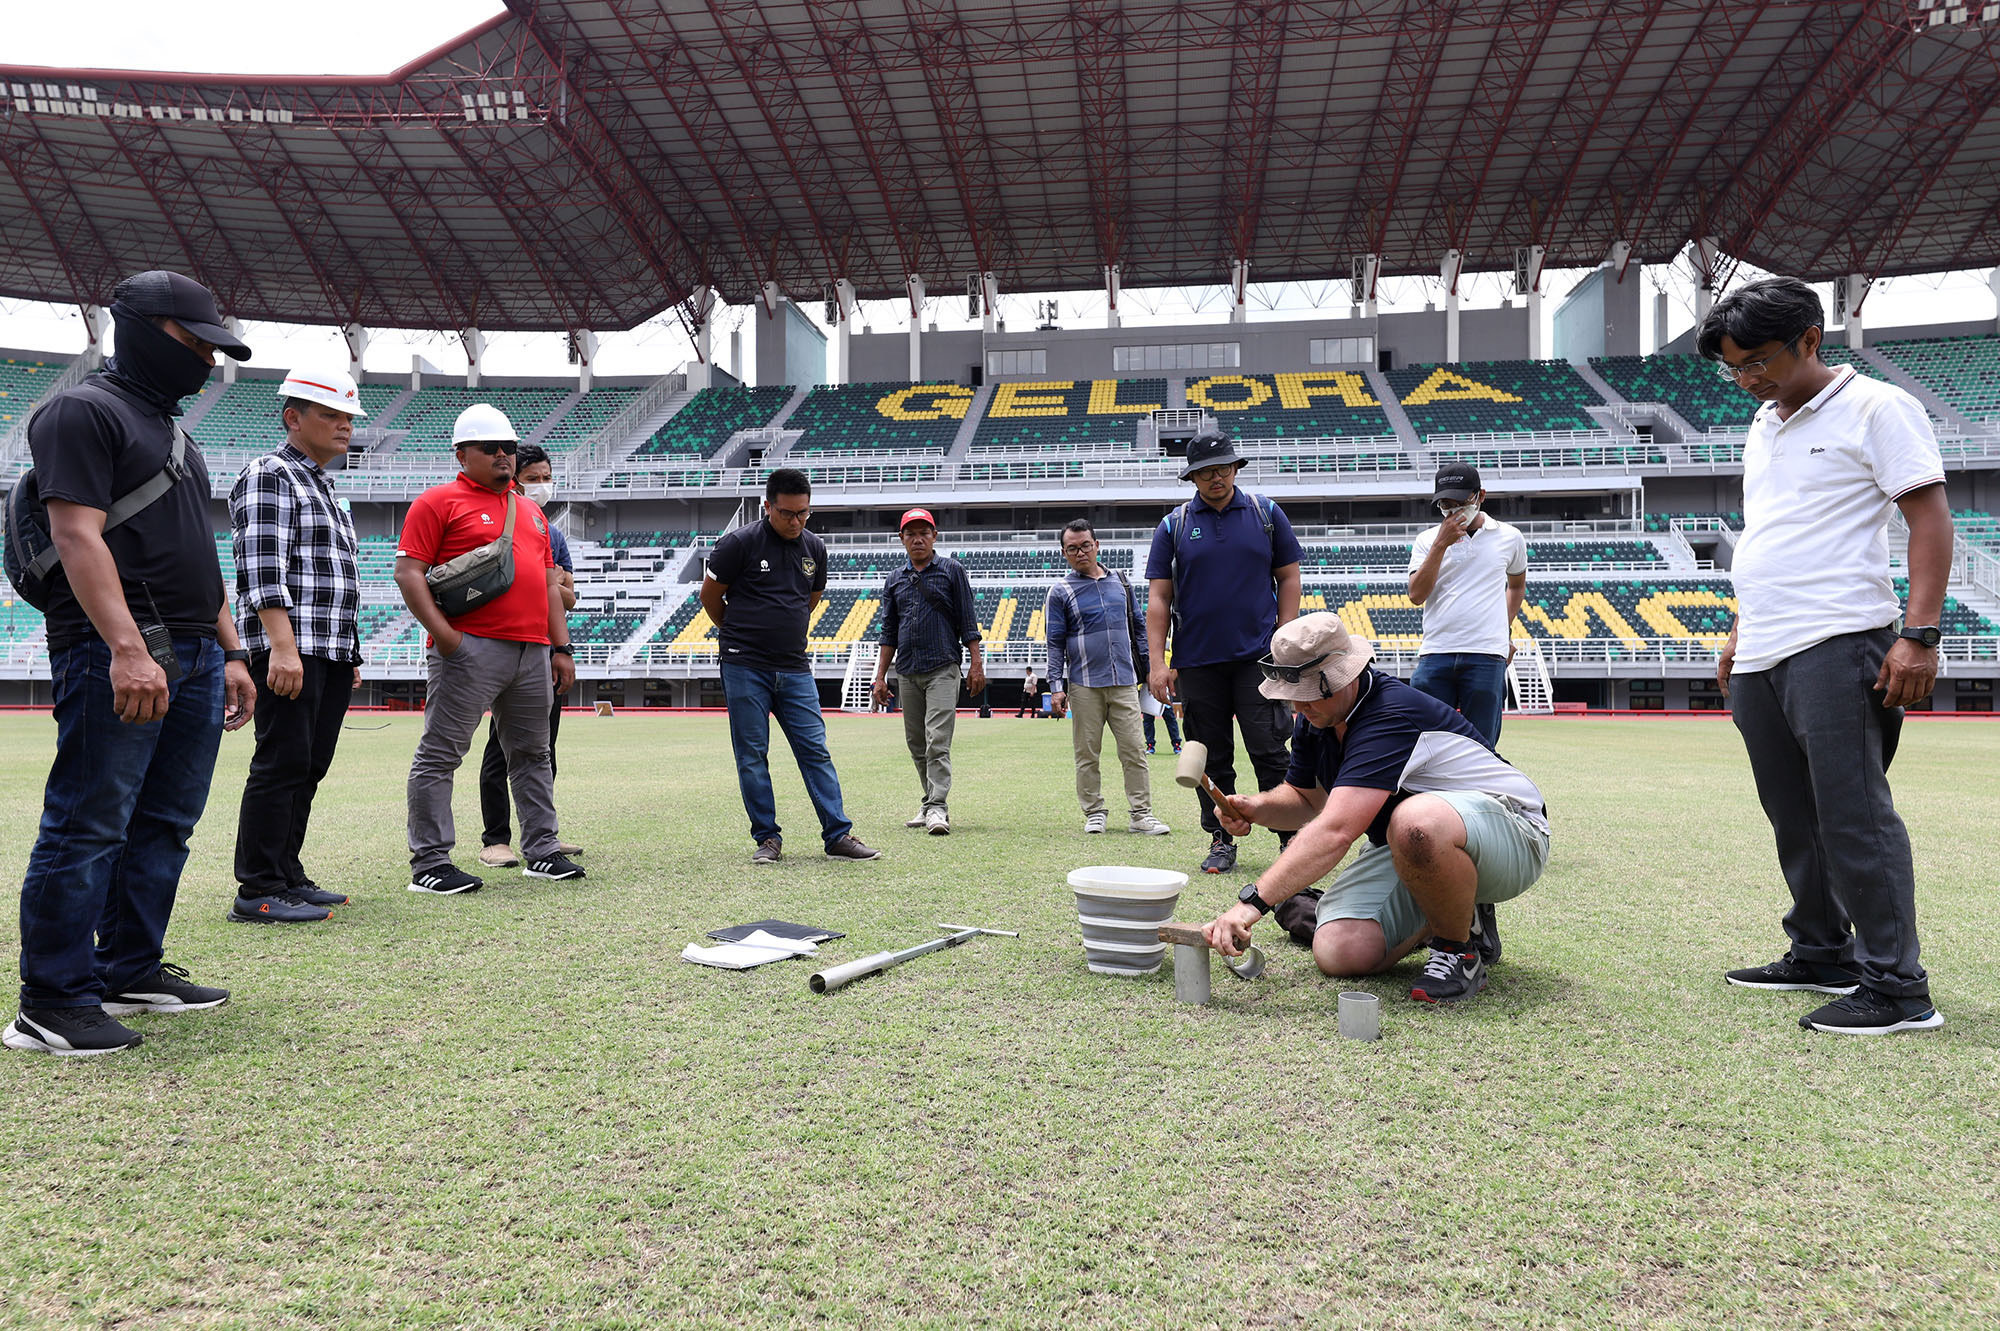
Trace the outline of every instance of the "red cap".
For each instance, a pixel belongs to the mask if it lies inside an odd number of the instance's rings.
[[[904,512],[899,523],[899,531],[914,521],[921,521],[927,523],[936,529],[937,523],[929,510],[920,507],[910,509]]]

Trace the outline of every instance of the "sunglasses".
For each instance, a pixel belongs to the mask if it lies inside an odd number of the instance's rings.
[[[495,440],[469,442],[467,446],[476,449],[490,457],[501,454],[514,455],[519,450],[517,441]]]
[[[1319,668],[1330,658],[1331,652],[1325,652],[1309,660],[1295,665],[1286,665],[1278,663],[1268,655],[1257,662],[1265,680],[1296,684],[1310,674],[1319,674]]]

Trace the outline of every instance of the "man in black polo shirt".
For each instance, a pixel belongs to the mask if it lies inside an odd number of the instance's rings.
[[[226,601],[209,513],[210,479],[198,449],[187,444],[182,477],[157,500],[111,531],[104,528],[113,502],[160,474],[171,459],[181,399],[201,390],[220,350],[240,361],[251,352],[225,325],[208,290],[180,274],[152,270],[127,279],[114,290],[115,355],[102,374],[55,395],[37,411],[28,428],[36,483],[59,559],[46,616],[58,746],[21,894],[21,1012],[0,1036],[6,1047],[76,1057],[135,1047],[143,1038],[116,1017],[212,1008],[227,1001],[228,990],[192,984],[183,969],[164,962],[164,939],[193,829],[205,805],[222,731],[243,726],[254,710],[255,690]]]
[[[805,526],[810,513],[810,481],[803,472],[790,468],[773,471],[767,482],[763,519],[721,537],[710,557],[700,593],[702,605],[718,628],[721,672],[740,787],[756,845],[752,864],[776,864],[783,856],[768,763],[769,721],[775,716],[790,745],[819,818],[826,855],[836,859],[873,860],[881,853],[860,842],[844,813],[839,782],[827,745],[817,688],[805,647],[810,616],[827,583],[825,543]]]
[[[1263,666],[1265,696],[1289,703],[1297,715],[1285,783],[1259,794],[1229,796],[1217,815],[1238,836],[1253,824],[1299,831],[1277,861],[1204,930],[1211,944],[1228,956],[1240,952],[1258,918],[1331,872],[1364,835],[1370,844],[1326,889],[1318,905],[1313,947],[1316,964],[1330,977],[1383,972],[1428,936],[1429,958],[1410,990],[1413,1000],[1436,1003],[1470,998],[1484,987],[1492,960],[1476,930],[1475,905],[1510,900],[1537,881],[1546,863],[1550,832],[1541,794],[1533,782],[1494,753],[1465,718],[1438,700],[1368,666],[1374,653],[1367,640],[1351,637],[1334,614],[1319,612],[1279,628]]]

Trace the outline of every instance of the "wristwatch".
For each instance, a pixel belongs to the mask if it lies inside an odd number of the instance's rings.
[[[1912,626],[1906,625],[1899,630],[1899,637],[1918,642],[1924,647],[1934,649],[1938,647],[1941,641],[1941,629],[1935,625],[1925,626]]]
[[[248,664],[251,657],[250,651],[239,649],[225,649],[223,653],[225,664],[236,662]]]
[[[1260,917],[1272,911],[1272,905],[1262,898],[1259,891],[1259,885],[1254,881],[1239,891],[1239,903],[1248,904],[1257,910]]]
[[[552,653],[558,653],[574,657],[573,647],[568,644],[553,644],[550,649]]]

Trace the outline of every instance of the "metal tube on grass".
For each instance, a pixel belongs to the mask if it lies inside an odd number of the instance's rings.
[[[811,974],[808,987],[815,993],[830,993],[858,980],[878,974],[922,955],[960,945],[982,935],[1018,937],[1018,932],[950,924],[939,924],[934,927],[953,930],[951,934],[898,951],[883,952]]]

